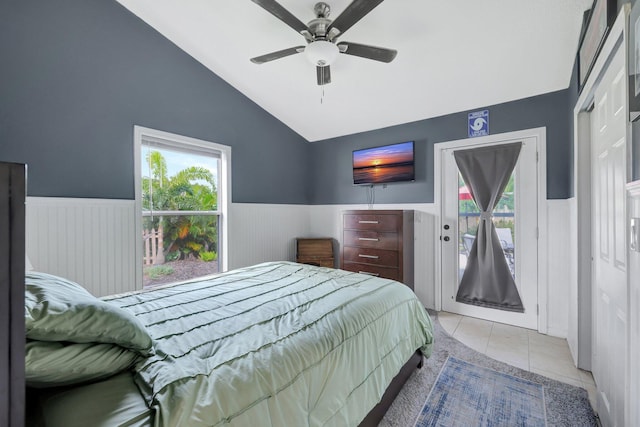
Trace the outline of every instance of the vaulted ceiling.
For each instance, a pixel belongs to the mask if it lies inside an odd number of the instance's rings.
[[[397,49],[397,57],[389,64],[349,55],[340,55],[331,66],[332,83],[322,86],[317,85],[315,67],[300,53],[259,65],[250,62],[250,58],[287,48],[307,44],[302,36],[250,0],[117,0],[123,5],[217,75],[309,141],[314,141],[361,132],[533,96],[568,88],[584,12],[592,5],[592,0],[385,0],[342,35],[339,40]],[[279,0],[280,4],[305,24],[315,18],[314,7],[316,0]],[[336,19],[352,0],[328,0],[331,10],[330,19]]]

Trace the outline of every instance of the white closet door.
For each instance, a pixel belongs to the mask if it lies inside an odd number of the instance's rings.
[[[619,49],[595,92],[594,107],[591,119],[592,153],[593,244],[592,248],[593,268],[594,333],[593,342],[593,372],[598,388],[598,411],[604,426],[624,426],[626,369],[627,297],[626,273],[627,269],[625,192],[626,176],[626,78],[623,49]]]

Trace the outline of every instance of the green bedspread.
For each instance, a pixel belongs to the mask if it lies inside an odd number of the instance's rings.
[[[155,354],[137,363],[135,379],[149,405],[156,410],[155,421],[156,426],[216,426],[221,425],[256,426],[356,426],[379,400],[388,384],[417,348],[429,357],[432,343],[432,326],[428,314],[410,289],[394,281],[343,271],[285,262],[259,264],[216,276],[210,279],[108,298],[106,300],[135,314],[155,341]]]

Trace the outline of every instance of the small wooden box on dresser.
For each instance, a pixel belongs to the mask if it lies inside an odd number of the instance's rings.
[[[350,210],[343,213],[342,269],[396,280],[405,284],[413,290],[414,286],[414,210]]]

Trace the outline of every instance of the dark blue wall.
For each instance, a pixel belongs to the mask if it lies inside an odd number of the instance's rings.
[[[133,128],[134,124],[221,143],[232,147],[233,202],[314,204],[366,203],[365,189],[351,185],[351,152],[355,149],[409,140],[416,140],[417,170],[415,183],[390,185],[375,192],[378,203],[433,202],[433,143],[466,138],[467,112],[459,113],[319,142],[309,143],[208,70],[113,0],[0,1],[0,160],[28,163],[29,167],[29,196],[117,198],[133,199]],[[570,89],[489,107],[490,113],[491,134],[547,126],[547,168],[548,198],[572,197],[572,111],[577,95],[573,77]],[[636,177],[640,171],[640,143],[634,133]]]
[[[366,189],[352,185],[351,152],[356,149],[412,140],[416,140],[416,181],[411,183],[391,184],[386,188],[376,187],[376,203],[428,203],[434,200],[433,150],[436,143],[467,138],[467,111],[458,113],[367,132],[311,143],[311,154],[314,180],[312,184],[312,200],[316,204],[366,203]],[[472,111],[488,108],[490,116],[490,133],[494,134],[547,126],[547,194],[549,199],[561,199],[571,196],[572,156],[572,142],[569,132],[569,111],[567,90],[556,92],[497,105],[476,108]]]
[[[308,203],[308,145],[305,140],[230,86],[113,0],[30,0],[0,2],[0,160],[28,163],[28,191],[30,196],[117,198],[134,199],[133,124],[190,136],[232,146],[232,197],[235,202]]]

